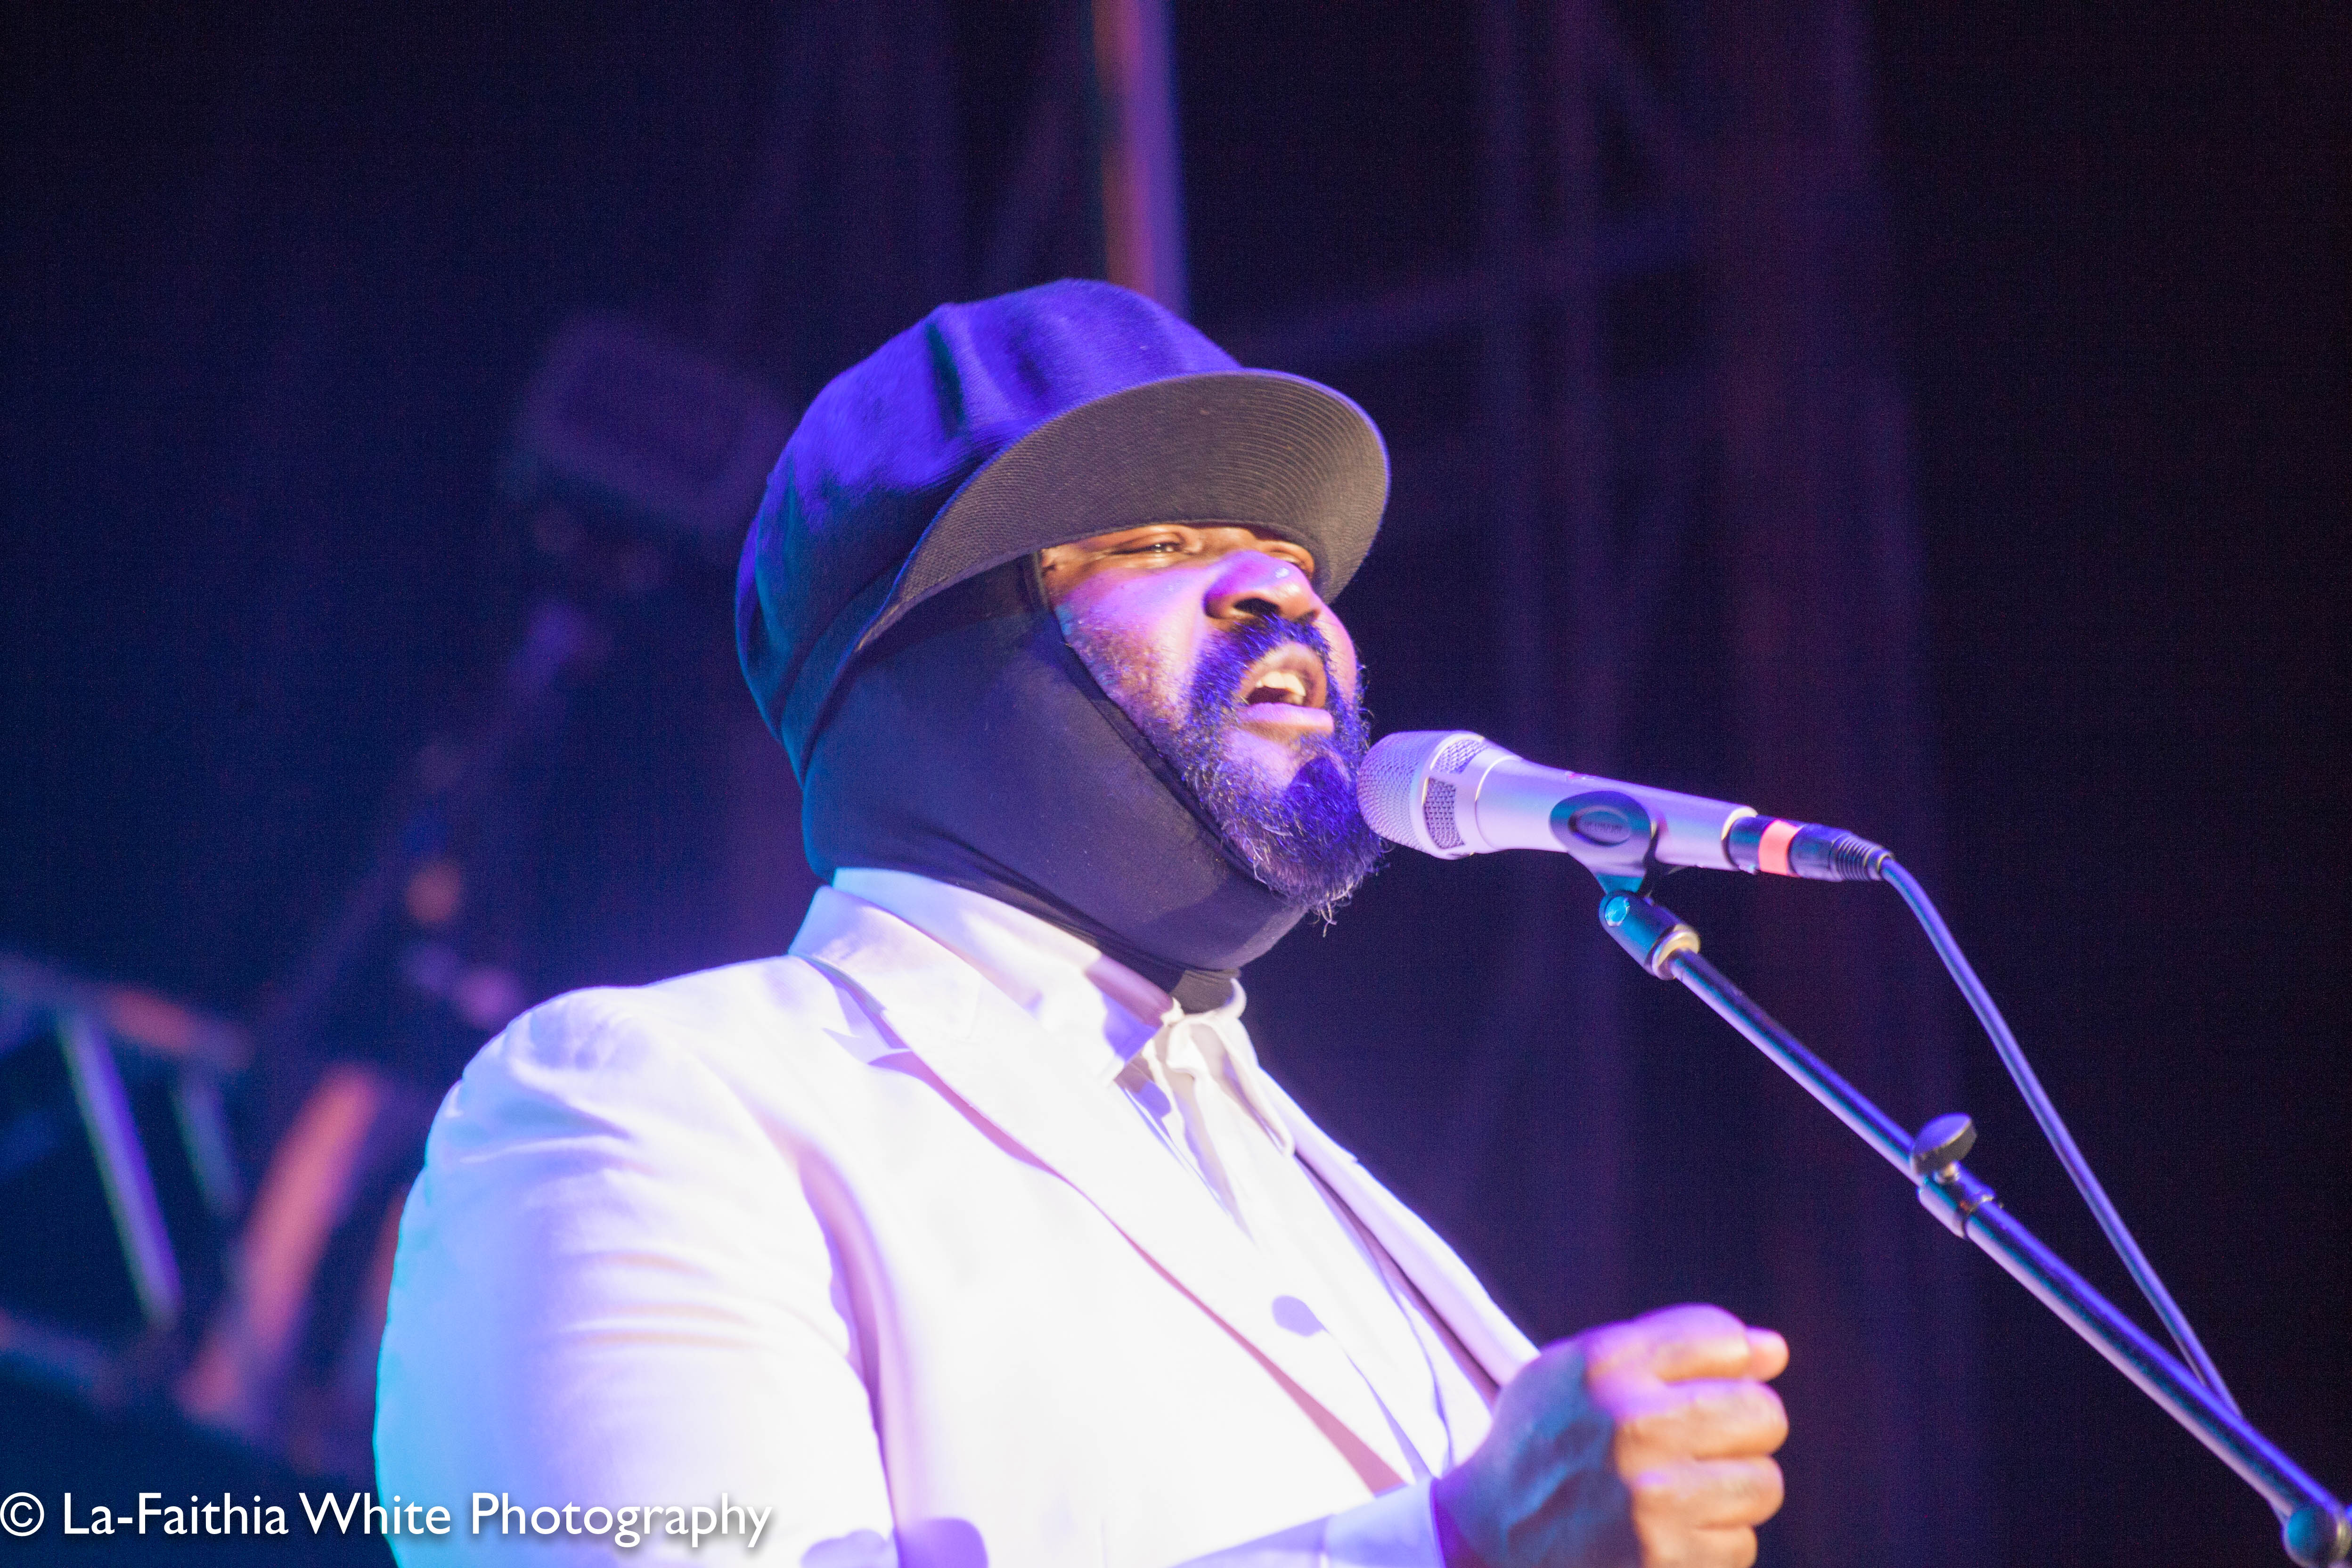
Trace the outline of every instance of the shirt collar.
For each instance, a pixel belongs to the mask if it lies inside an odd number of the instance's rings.
[[[1034,1020],[1090,1079],[1108,1086],[1171,1016],[1184,1016],[1168,993],[1075,934],[998,900],[914,873],[866,868],[844,868],[833,878],[834,889],[876,906],[904,921],[964,960]],[[1242,998],[1237,994],[1216,1013],[1238,1015]]]
[[[1270,1094],[1242,1018],[1247,998],[1237,982],[1229,999],[1215,1008],[1188,1014],[1168,993],[1073,932],[988,896],[911,872],[846,867],[834,875],[833,889],[894,914],[961,958],[1033,1019],[1077,1069],[1100,1086],[1110,1087],[1139,1051],[1173,1028],[1210,1030],[1223,1048],[1229,1085],[1285,1154],[1295,1152],[1289,1128]]]
[[[1213,1078],[1239,1100],[1286,1157],[1297,1152],[1289,1127],[1274,1098],[1240,1015],[1246,1002],[1236,985],[1236,996],[1220,1007],[1194,1014],[1172,1007],[1140,1055],[1158,1058],[1162,1068],[1172,1066],[1189,1053],[1196,1057]]]

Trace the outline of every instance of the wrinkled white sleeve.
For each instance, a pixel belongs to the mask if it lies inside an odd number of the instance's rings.
[[[444,1104],[404,1214],[380,1372],[377,1441],[380,1493],[446,1503],[457,1512],[450,1535],[394,1537],[404,1564],[449,1564],[530,1551],[537,1562],[698,1561],[712,1548],[657,1531],[632,1547],[612,1535],[527,1537],[503,1511],[475,1532],[470,1510],[478,1493],[522,1507],[767,1508],[759,1555],[783,1563],[863,1565],[892,1530],[889,1503],[841,1267],[788,1162],[731,1093],[688,1052],[667,1047],[625,1009],[589,992],[533,1010],[481,1053]]]
[[[483,1051],[446,1101],[405,1211],[381,1364],[376,1440],[380,1494],[450,1507],[449,1534],[392,1537],[404,1568],[509,1560],[580,1563],[699,1563],[716,1550],[731,1561],[749,1535],[750,1515],[739,1516],[724,1542],[669,1534],[673,1507],[690,1533],[694,1507],[762,1510],[756,1556],[794,1568],[895,1568],[892,1510],[843,1268],[786,1155],[702,1063],[600,994],[586,992],[533,1010]],[[1358,1508],[1195,1561],[1202,1568],[1440,1568],[1426,1485],[1401,1488]],[[621,1535],[530,1534],[535,1510],[569,1506],[663,1510]]]

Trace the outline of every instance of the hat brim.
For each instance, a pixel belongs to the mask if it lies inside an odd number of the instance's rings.
[[[1355,574],[1376,535],[1390,486],[1387,456],[1377,428],[1356,403],[1320,384],[1278,372],[1241,370],[1173,377],[1129,387],[1078,405],[1034,427],[977,470],[938,512],[898,575],[887,598],[856,643],[861,651],[919,603],[953,584],[1035,551],[1158,521],[1253,526],[1300,544],[1314,556],[1314,586],[1327,602],[1336,598]]]

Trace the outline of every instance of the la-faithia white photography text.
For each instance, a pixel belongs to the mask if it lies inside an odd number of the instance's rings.
[[[707,1541],[740,1539],[745,1551],[755,1550],[773,1508],[752,1508],[722,1493],[715,1503],[619,1505],[519,1502],[501,1491],[471,1493],[463,1521],[448,1506],[360,1492],[297,1495],[295,1507],[227,1494],[166,1503],[160,1492],[142,1491],[127,1510],[64,1492],[59,1500],[60,1534],[67,1537],[158,1536],[167,1538],[343,1534],[430,1537],[448,1535],[599,1538],[626,1550],[657,1535],[684,1542],[696,1551]],[[40,1531],[39,1500],[21,1492],[10,1499],[9,1534],[28,1535]]]

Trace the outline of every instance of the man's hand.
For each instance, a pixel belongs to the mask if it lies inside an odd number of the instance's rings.
[[[1749,1329],[1720,1308],[1682,1305],[1552,1344],[1501,1390],[1490,1435],[1471,1458],[1433,1484],[1434,1513],[1446,1568],[1747,1568],[1758,1554],[1754,1528],[1777,1511],[1783,1498],[1780,1472],[1770,1457],[1787,1437],[1787,1420],[1778,1396],[1763,1384],[1788,1365],[1787,1342],[1771,1331]]]

